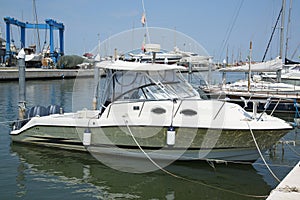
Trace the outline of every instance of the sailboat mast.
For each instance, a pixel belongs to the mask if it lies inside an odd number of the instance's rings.
[[[250,41],[249,57],[249,62],[248,77],[248,92],[250,92],[251,80],[251,67],[252,53],[252,41]]]
[[[38,20],[36,8],[36,4],[35,0],[33,0],[33,13],[36,25],[37,23],[38,25]],[[38,52],[41,52],[40,38],[39,31],[38,27],[36,27],[37,35],[38,49],[39,47]]]
[[[289,57],[287,56],[288,52],[287,54],[288,48],[289,33],[290,25],[290,23],[291,19],[290,21],[292,6],[292,0],[290,0],[289,6],[288,21],[286,35],[286,42],[285,46],[286,44],[285,53],[285,58]]]
[[[282,12],[281,19],[280,36],[280,50],[279,55],[282,60],[283,58],[283,53],[284,33],[284,29],[285,13],[285,8],[286,0],[282,0]],[[276,77],[277,81],[277,82],[281,82],[281,69],[279,69],[276,73],[277,79]]]
[[[284,35],[284,29],[285,13],[285,8],[286,0],[282,0],[282,11],[281,20],[280,35],[280,50],[279,55],[282,60],[283,58],[283,51]]]

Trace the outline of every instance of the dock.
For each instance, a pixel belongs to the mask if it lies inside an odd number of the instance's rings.
[[[272,190],[267,200],[283,200],[281,199],[290,200],[299,200],[300,198],[300,160],[295,166],[289,173],[279,184],[274,190]]]
[[[32,80],[51,79],[74,78],[78,77],[82,78],[87,77],[93,77],[94,73],[94,69],[53,69],[33,68],[27,68],[26,71],[26,80]],[[18,80],[19,77],[19,73],[17,68],[0,68],[0,81],[5,81]]]

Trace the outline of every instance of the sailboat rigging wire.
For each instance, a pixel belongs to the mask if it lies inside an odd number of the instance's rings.
[[[242,0],[240,3],[240,4],[234,17],[233,22],[230,28],[229,26],[226,32],[225,39],[225,41],[224,39],[222,45],[220,49],[221,49],[221,51],[219,55],[219,60],[221,60],[221,57],[227,44],[232,31],[237,19],[241,8],[243,4],[244,0]]]
[[[43,46],[41,50],[43,51],[44,50],[47,52],[48,49],[45,49],[45,47],[47,43],[47,28],[45,31],[45,38]]]
[[[36,25],[37,23],[38,25],[38,20],[37,16],[36,5],[35,0],[33,0],[33,10],[34,14],[33,12],[34,16]],[[37,31],[37,35],[38,39],[37,40],[38,44],[39,52],[41,52],[41,49],[40,38],[38,26],[36,26]]]
[[[189,179],[175,174],[163,168],[157,163],[145,152],[136,139],[133,134],[128,124],[128,122],[125,118],[124,121],[129,132],[131,136],[135,143],[142,152],[150,162],[160,170],[169,175],[175,178],[186,181],[192,183],[204,186],[212,189],[217,190],[224,192],[230,193],[236,195],[247,197],[258,198],[266,198],[267,196],[263,195],[265,196],[256,195],[244,194],[237,192],[229,190],[215,186],[207,184],[194,180]]]
[[[279,21],[281,15],[283,10],[283,7],[281,7],[281,9],[277,18],[275,25],[271,34],[271,36],[268,43],[266,50],[262,59],[262,62],[264,62],[266,55],[270,46],[270,44],[272,40],[273,36]]]
[[[252,137],[258,151],[260,155],[260,156],[264,163],[267,168],[273,177],[280,183],[281,181],[279,179],[273,172],[268,165],[263,156],[260,150],[254,135],[252,130],[248,122],[246,122],[248,126]]]
[[[300,43],[299,43],[296,48],[291,57],[291,59],[293,59],[298,50],[300,46]]]

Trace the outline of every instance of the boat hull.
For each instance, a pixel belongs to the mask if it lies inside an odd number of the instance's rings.
[[[257,149],[252,137],[250,130],[224,130],[200,128],[200,129],[180,127],[175,129],[174,145],[167,145],[167,127],[124,126],[92,127],[53,126],[38,125],[21,132],[18,134],[12,134],[12,141],[59,148],[72,150],[87,151],[97,154],[115,155],[139,158],[147,158],[147,155],[153,159],[170,160],[204,160],[209,159],[235,161],[255,161],[259,156]],[[261,151],[265,151],[271,147],[284,135],[289,131],[287,130],[252,130]],[[91,134],[90,145],[84,146],[82,142],[87,129]]]

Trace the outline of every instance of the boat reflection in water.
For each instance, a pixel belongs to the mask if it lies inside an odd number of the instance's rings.
[[[212,196],[215,199],[250,199],[242,194],[263,195],[268,194],[271,189],[263,179],[251,165],[225,164],[215,164],[213,169],[207,162],[198,162],[200,161],[188,162],[182,161],[173,163],[173,164],[164,169],[178,177],[175,177],[162,171],[157,171],[149,173],[138,174],[126,173],[112,169],[102,164],[87,153],[79,152],[74,152],[49,148],[44,148],[16,143],[11,143],[11,149],[12,153],[17,155],[20,160],[16,181],[19,188],[19,197],[25,198],[31,195],[44,197],[50,194],[52,198],[74,199],[78,198],[83,199],[99,198],[100,199],[207,199]]]

